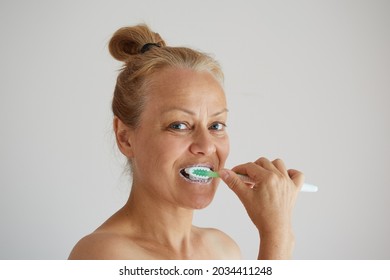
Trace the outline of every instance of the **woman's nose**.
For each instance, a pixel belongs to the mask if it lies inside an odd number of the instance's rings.
[[[208,129],[201,129],[203,130],[198,130],[193,136],[193,141],[190,147],[190,149],[193,154],[202,155],[209,155],[215,152],[216,152],[216,146],[214,142],[214,140]]]

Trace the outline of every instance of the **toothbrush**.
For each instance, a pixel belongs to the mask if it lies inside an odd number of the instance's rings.
[[[217,178],[220,177],[218,173],[210,170],[209,168],[203,167],[190,167],[185,169],[185,172],[194,178],[199,179]],[[314,185],[310,184],[303,184],[302,188],[301,189],[302,192],[316,192],[318,191],[318,187]],[[242,174],[237,174],[241,180],[245,183],[254,184],[254,180],[247,176]]]

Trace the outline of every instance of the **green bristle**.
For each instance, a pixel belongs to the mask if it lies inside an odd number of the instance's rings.
[[[196,169],[192,170],[192,172],[194,175],[205,177],[215,177],[213,178],[219,177],[218,173],[217,172],[209,171],[201,169]]]

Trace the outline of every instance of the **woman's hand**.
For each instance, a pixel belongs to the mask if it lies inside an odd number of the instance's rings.
[[[298,193],[304,181],[304,177],[302,173],[291,169],[287,170],[282,160],[277,159],[272,162],[265,158],[261,158],[253,163],[248,163],[237,166],[232,169],[234,172],[227,170],[223,170],[219,172],[222,179],[238,196],[247,210],[249,216],[259,231],[261,242],[261,249],[259,253],[259,258],[283,259],[289,258],[292,252],[294,238],[292,232],[291,223],[292,213]],[[256,183],[252,186],[249,186],[241,181],[236,173],[248,175]]]

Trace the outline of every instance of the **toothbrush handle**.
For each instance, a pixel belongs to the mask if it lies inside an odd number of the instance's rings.
[[[312,185],[313,184],[308,184],[304,183],[301,189],[301,192],[317,192],[318,190],[318,186]]]
[[[304,183],[301,189],[301,192],[316,192],[318,191],[318,187],[314,185]],[[245,175],[239,174],[237,174],[241,180],[245,183],[251,184],[255,184],[255,181],[249,177]]]

